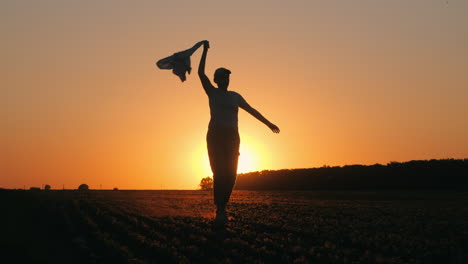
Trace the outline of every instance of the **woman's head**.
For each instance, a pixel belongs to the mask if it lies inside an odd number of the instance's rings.
[[[219,86],[217,87],[223,89],[227,90],[227,88],[229,84],[229,76],[231,73],[231,71],[225,68],[219,68],[215,71],[214,76],[214,82]]]

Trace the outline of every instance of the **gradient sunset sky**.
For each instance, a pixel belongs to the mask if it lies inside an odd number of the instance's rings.
[[[93,189],[117,187],[121,189],[195,189],[201,178],[211,175],[207,155],[205,138],[209,119],[208,99],[196,73],[202,49],[192,56],[193,72],[184,84],[169,71],[160,70],[154,65],[157,60],[188,48],[203,39],[210,40],[206,71],[211,79],[215,68],[226,67],[232,71],[230,89],[239,92],[247,101],[281,129],[281,134],[275,134],[243,110],[239,110],[239,126],[241,138],[240,172],[273,169],[318,167],[323,165],[368,164],[435,158],[468,158],[468,0],[441,0],[271,1],[138,1],[96,0],[8,1],[0,2],[1,64],[1,119],[0,188],[21,188],[49,184],[54,188],[75,188],[85,182]]]

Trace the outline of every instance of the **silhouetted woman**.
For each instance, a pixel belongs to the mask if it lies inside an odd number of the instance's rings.
[[[238,130],[238,107],[242,108],[270,128],[275,133],[280,133],[279,128],[268,120],[248,104],[241,95],[233,91],[228,91],[230,71],[224,68],[218,68],[214,74],[214,81],[218,87],[213,86],[205,73],[205,65],[207,53],[209,46],[209,41],[202,41],[203,45],[203,53],[200,61],[198,73],[203,87],[209,98],[210,113],[211,117],[207,135],[207,142],[209,158],[214,181],[214,201],[217,208],[215,222],[222,223],[227,223],[226,205],[229,200],[236,179],[240,140]]]

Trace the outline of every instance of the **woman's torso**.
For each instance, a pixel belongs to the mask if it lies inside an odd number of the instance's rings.
[[[218,89],[214,89],[209,95],[209,99],[210,113],[211,117],[209,125],[210,128],[215,127],[228,127],[237,129],[238,125],[238,109],[239,105],[243,99],[239,94],[233,91],[225,91]]]

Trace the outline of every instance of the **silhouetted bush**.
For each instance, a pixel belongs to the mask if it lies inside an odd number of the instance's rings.
[[[45,185],[44,188],[44,190],[50,190],[51,188],[51,186],[49,185]]]
[[[258,190],[262,189],[295,190],[324,189],[468,189],[468,159],[450,159],[436,160],[415,160],[401,163],[397,162],[391,162],[386,165],[377,164],[371,165],[350,165],[330,167],[326,166],[319,168],[280,170],[272,171],[266,170],[264,171],[239,174],[236,183],[236,189],[245,189]]]
[[[208,190],[212,190],[213,188],[213,179],[210,177],[206,177],[202,179],[199,185],[201,190],[207,191]]]
[[[85,191],[85,190],[89,190],[89,186],[86,184],[81,184],[78,188],[78,190]]]

